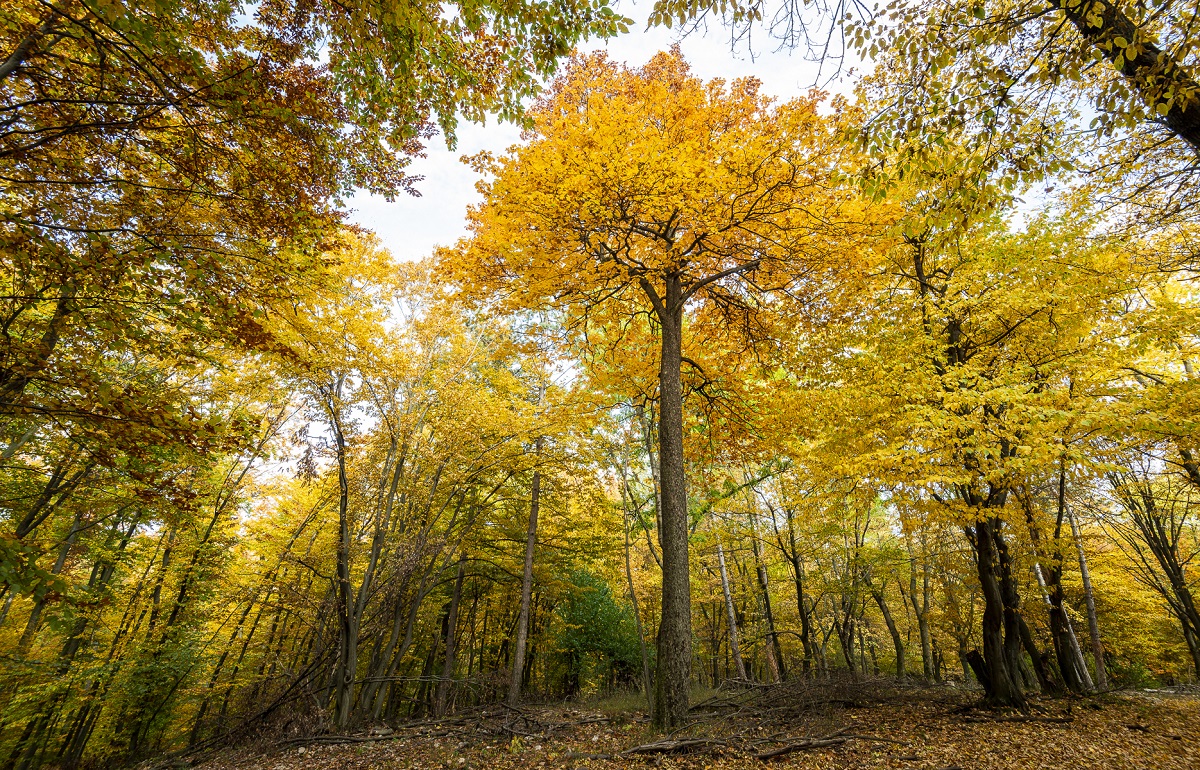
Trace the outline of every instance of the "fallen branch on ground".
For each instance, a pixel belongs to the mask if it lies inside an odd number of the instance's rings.
[[[649,754],[688,753],[702,749],[727,748],[731,745],[728,740],[708,738],[691,738],[693,739],[665,740],[636,746],[623,750],[620,754],[625,756]]]
[[[850,739],[843,737],[827,739],[816,739],[787,745],[771,751],[755,754],[756,759],[767,761],[785,756],[799,751],[845,744]]]
[[[1021,716],[997,716],[991,717],[972,716],[964,717],[961,721],[973,723],[991,723],[996,722],[1019,723],[1039,723],[1068,724],[1074,722],[1074,717],[1069,716],[1057,717]]]

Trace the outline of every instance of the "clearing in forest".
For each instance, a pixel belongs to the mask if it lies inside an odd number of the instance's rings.
[[[1200,697],[1166,690],[1117,692],[1090,698],[1036,700],[1028,714],[975,709],[977,693],[946,686],[918,687],[874,680],[831,684],[799,682],[718,693],[693,707],[689,726],[666,736],[652,733],[645,712],[603,701],[589,706],[552,705],[517,709],[492,706],[446,719],[421,721],[349,735],[270,739],[226,753],[199,766],[203,770],[369,770],[504,768],[590,770],[651,767],[678,768],[911,768],[915,770],[1014,770],[1020,768],[1200,768]]]

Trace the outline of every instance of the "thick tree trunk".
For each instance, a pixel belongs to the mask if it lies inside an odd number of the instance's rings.
[[[1000,527],[1000,521],[994,517],[985,517],[977,520],[974,526],[968,529],[968,536],[976,553],[977,572],[984,601],[982,624],[983,651],[981,656],[968,655],[977,677],[984,687],[987,700],[996,705],[1025,707],[1026,699],[1019,683],[1016,657],[1009,654],[1009,647],[1014,641],[1019,654],[1020,646],[1019,627],[1012,628],[1013,636],[1006,639],[1010,623],[1006,617],[1010,613],[1001,577],[994,530]]]
[[[532,478],[530,498],[530,510],[527,533],[521,600],[516,633],[515,649],[507,698],[508,704],[515,706],[519,703],[523,684],[532,588],[534,553],[536,542],[540,497],[540,470],[535,470]],[[535,444],[535,453],[540,453],[543,439],[539,436]]]
[[[656,701],[654,715],[656,726],[669,729],[681,726],[687,719],[692,648],[688,511],[683,442],[683,412],[681,378],[682,350],[683,300],[678,274],[668,274],[665,280],[665,294],[660,301],[661,350],[659,380],[659,416],[661,516],[659,535],[663,566],[661,619],[657,643]]]
[[[719,542],[717,548],[720,576],[726,611],[729,643],[729,647],[738,679],[744,681],[748,680],[747,673],[740,649],[735,609],[732,601],[723,549]]]
[[[1104,649],[1100,635],[1093,591],[1088,564],[1079,527],[1073,514],[1068,509],[1067,514],[1072,530],[1072,534],[1077,550],[1089,622],[1089,632],[1092,649],[1095,672],[1095,684],[1101,690],[1108,690]]]

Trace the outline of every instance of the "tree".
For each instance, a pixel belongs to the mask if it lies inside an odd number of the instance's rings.
[[[684,462],[683,363],[705,376],[684,349],[685,334],[720,328],[756,346],[771,339],[764,309],[774,295],[796,297],[813,290],[839,260],[853,261],[860,216],[849,192],[836,187],[842,155],[833,137],[834,121],[820,118],[815,97],[776,106],[758,94],[755,81],[703,83],[692,76],[677,51],[656,56],[638,71],[615,65],[601,55],[575,59],[533,112],[530,141],[501,160],[477,159],[494,177],[484,185],[485,203],[470,213],[471,239],[443,257],[447,269],[503,296],[512,307],[561,306],[570,326],[584,334],[603,318],[648,317],[658,336],[658,420],[663,598],[658,643],[655,718],[660,726],[677,726],[686,717],[691,645],[687,494]]]
[[[269,348],[261,317],[290,299],[307,274],[321,266],[322,241],[341,221],[340,201],[359,187],[390,196],[413,187],[403,170],[438,123],[450,143],[458,114],[480,121],[488,111],[516,119],[522,102],[582,35],[615,33],[625,23],[601,2],[502,5],[467,0],[448,13],[437,3],[407,4],[402,13],[380,4],[262,2],[248,15],[236,4],[199,0],[98,5],[90,0],[7,3],[0,20],[0,99],[6,105],[0,135],[4,201],[0,211],[0,245],[5,261],[4,339],[0,352],[0,414],[39,416],[69,410],[67,391],[88,382],[64,348],[74,340],[111,351],[168,347],[199,359],[214,339]],[[31,382],[42,393],[25,396]]]
[[[762,0],[722,3],[657,0],[651,15],[652,23],[687,23],[713,11],[745,35],[751,26],[766,19],[770,30],[786,44],[807,46],[810,53],[840,61],[848,51],[877,61],[881,54],[903,60],[917,75],[903,101],[932,116],[948,106],[923,100],[926,86],[941,94],[944,85],[962,97],[954,102],[960,115],[1044,100],[1070,101],[1080,86],[1093,95],[1101,112],[1098,120],[1105,128],[1144,126],[1151,131],[1168,132],[1194,150],[1200,147],[1200,86],[1194,73],[1198,50],[1192,34],[1193,2],[1171,0],[1151,10],[1132,3],[1054,0],[1011,0],[985,4],[971,0],[894,0],[878,9],[829,3],[781,4],[773,10]],[[1093,66],[1097,60],[1108,60],[1113,69]],[[810,5],[817,5],[818,15],[803,13]],[[905,112],[898,104],[894,118]]]
[[[1150,447],[1140,451],[1127,452],[1108,474],[1109,485],[1121,515],[1110,517],[1110,524],[1123,548],[1129,553],[1137,579],[1158,593],[1179,625],[1191,656],[1195,670],[1200,676],[1200,614],[1195,597],[1195,580],[1190,573],[1188,562],[1196,551],[1194,487],[1178,478],[1154,470],[1163,463],[1154,450],[1161,452],[1161,447]]]

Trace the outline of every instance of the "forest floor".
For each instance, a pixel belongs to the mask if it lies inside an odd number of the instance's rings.
[[[693,722],[671,736],[653,735],[643,711],[633,710],[633,701],[600,703],[593,706],[532,706],[515,710],[495,706],[446,719],[417,722],[345,736],[323,736],[267,741],[228,751],[197,766],[203,770],[571,770],[656,767],[695,770],[730,770],[778,768],[902,768],[914,770],[1011,770],[1019,768],[1175,768],[1200,769],[1200,696],[1159,690],[1116,692],[1094,697],[1034,700],[1029,713],[992,711],[976,707],[979,693],[945,686],[921,687],[874,680],[831,684],[795,683],[719,692],[692,707]]]

